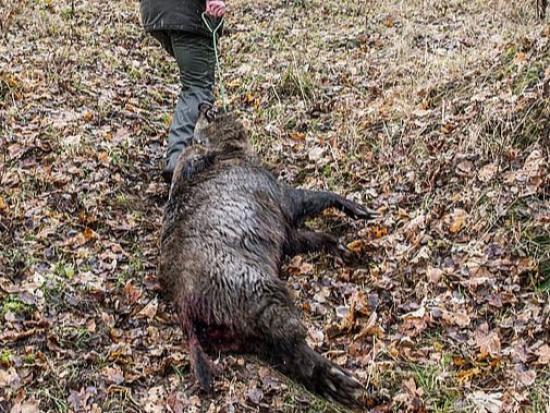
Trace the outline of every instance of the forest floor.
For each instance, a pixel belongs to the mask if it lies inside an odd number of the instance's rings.
[[[337,234],[364,262],[351,269],[323,255],[293,257],[283,268],[309,331],[309,343],[319,352],[355,373],[381,401],[371,409],[381,412],[550,412],[550,24],[536,18],[535,1],[450,1],[231,0],[226,23],[228,33],[220,42],[222,76],[229,106],[242,120],[263,160],[283,181],[295,186],[335,191],[375,208],[381,216],[370,223],[354,222],[333,211],[307,224]],[[212,394],[202,393],[190,373],[187,348],[172,309],[159,290],[156,275],[161,218],[168,191],[160,176],[172,112],[179,89],[176,64],[140,26],[138,1],[0,0],[0,412],[345,412],[343,408],[317,398],[251,356],[221,355],[217,361],[223,369]]]

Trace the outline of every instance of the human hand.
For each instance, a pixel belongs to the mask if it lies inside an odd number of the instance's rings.
[[[206,14],[207,16],[220,18],[224,16],[226,9],[225,2],[221,0],[208,0],[206,3]]]

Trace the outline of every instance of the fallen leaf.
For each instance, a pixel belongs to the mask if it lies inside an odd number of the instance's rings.
[[[164,413],[166,412],[164,404],[164,401],[166,394],[165,390],[163,386],[156,386],[148,389],[147,393],[143,395],[142,399],[140,400],[140,404],[146,413]]]
[[[254,403],[259,404],[262,399],[263,399],[264,395],[263,391],[259,388],[254,388],[252,389],[248,389],[246,392],[246,397]]]
[[[84,388],[83,388],[78,392],[72,389],[69,390],[69,395],[67,399],[71,406],[74,412],[82,412],[86,411],[87,403],[89,396],[86,392]]]
[[[457,374],[457,376],[459,383],[467,383],[473,380],[473,379],[482,375],[482,372],[480,368],[476,367],[473,368],[459,371]]]
[[[483,413],[500,413],[503,405],[502,398],[502,393],[499,392],[495,393],[486,393],[482,391],[476,391],[466,396],[467,398],[476,408],[476,412]]]
[[[152,300],[140,311],[137,314],[138,318],[140,316],[145,317],[150,320],[151,320],[156,316],[158,309],[158,301],[156,298]]]
[[[169,408],[169,412],[172,413],[184,413],[184,409],[185,407],[179,392],[174,391],[169,397],[167,401],[167,404]]]
[[[125,298],[126,304],[131,305],[132,305],[141,297],[143,293],[141,289],[134,286],[132,280],[128,280],[125,285],[123,290],[125,294]]]
[[[325,152],[325,148],[321,147],[315,147],[309,151],[308,157],[310,161],[314,162],[318,161],[324,156]]]
[[[518,378],[523,385],[525,386],[529,386],[533,385],[536,379],[537,375],[536,371],[532,370],[529,370],[521,372],[518,374]]]
[[[290,135],[292,139],[299,141],[303,141],[305,139],[306,135],[307,134],[296,132],[292,132]]]
[[[493,358],[500,358],[501,354],[501,344],[499,336],[499,330],[495,329],[490,331],[489,332],[487,323],[484,323],[476,330],[475,335],[476,343],[480,350],[482,356],[487,355],[491,356]]]
[[[37,413],[41,412],[40,408],[39,407],[39,402],[36,400],[27,400],[27,401],[20,403],[16,404],[11,408],[10,413]]]
[[[464,227],[467,216],[468,216],[466,212],[462,209],[456,208],[453,212],[448,218],[449,224],[449,231],[452,233],[457,233]]]
[[[18,376],[16,371],[15,368],[11,367],[8,369],[0,368],[0,388],[4,388],[11,387],[13,383],[17,380],[18,380]]]
[[[550,346],[549,344],[545,344],[539,348],[536,352],[536,353],[538,357],[537,364],[543,365],[547,365],[550,364]]]
[[[467,313],[457,312],[442,311],[442,319],[446,321],[450,325],[456,325],[463,328],[469,326],[471,322],[471,318]]]
[[[498,169],[496,165],[492,164],[486,164],[478,173],[478,179],[483,182],[486,183],[492,180],[496,174],[496,173]]]
[[[124,381],[124,376],[122,371],[120,367],[116,364],[115,364],[111,366],[106,366],[101,369],[101,373],[106,379],[109,383],[113,383],[119,385],[123,383]]]
[[[444,273],[442,270],[436,268],[430,267],[428,267],[427,271],[427,275],[428,281],[432,284],[438,284],[439,282],[442,278]]]

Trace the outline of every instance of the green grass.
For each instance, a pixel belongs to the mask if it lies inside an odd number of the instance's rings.
[[[283,404],[283,408],[285,412],[316,413],[350,413],[353,411],[336,403],[332,403],[312,393],[304,387],[289,380],[287,381],[288,389]]]
[[[533,258],[538,265],[535,271],[529,273],[531,277],[531,282],[534,286],[536,291],[542,293],[546,293],[550,292],[550,230],[542,226],[533,225],[528,222],[520,234],[520,239],[516,248],[520,254]]]
[[[0,354],[0,364],[7,366],[11,365],[12,361],[11,362],[11,357],[13,354],[11,350],[7,349],[3,349]]]
[[[20,315],[28,314],[28,313],[32,312],[32,307],[19,301],[16,297],[10,296],[5,296],[2,301],[2,306],[0,312],[1,317],[3,317],[9,312]]]
[[[426,364],[422,365],[418,364],[410,364],[404,367],[415,381],[417,388],[421,388],[424,394],[422,398],[426,401],[432,411],[439,413],[449,413],[456,412],[457,404],[461,399],[461,392],[457,383],[452,375],[448,374],[452,359],[448,356],[443,356],[439,364]]]
[[[283,73],[279,82],[275,87],[277,95],[300,97],[305,101],[314,100],[316,97],[316,93],[319,89],[316,84],[315,80],[307,67],[299,67],[297,63],[294,62],[289,65],[284,73]]]
[[[546,372],[542,372],[537,379],[535,384],[532,389],[529,393],[529,398],[531,402],[531,408],[530,413],[548,413],[550,410],[550,368],[547,368]]]
[[[548,260],[544,260],[546,261],[541,262],[539,267],[540,269],[540,273],[542,277],[542,281],[539,285],[539,289],[542,291],[546,292],[550,292],[550,261]]]
[[[37,394],[40,400],[43,407],[49,409],[46,411],[53,411],[59,413],[64,413],[70,411],[70,404],[66,401],[65,390],[58,388],[44,388],[46,389],[39,390]]]
[[[72,280],[75,276],[76,272],[76,268],[74,264],[61,261],[55,264],[51,272],[55,275],[68,280]]]
[[[36,354],[32,353],[28,353],[30,354],[26,354],[23,359],[25,364],[28,365],[32,365],[35,363],[36,359]]]
[[[137,276],[142,273],[144,269],[144,265],[143,263],[144,257],[139,245],[136,244],[130,256],[127,265],[121,266],[121,270],[117,274],[117,285],[120,289],[125,285],[127,281]]]

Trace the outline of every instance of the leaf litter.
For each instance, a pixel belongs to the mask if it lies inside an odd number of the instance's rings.
[[[230,104],[246,124],[263,159],[285,182],[307,188],[333,190],[375,207],[381,216],[371,224],[352,223],[332,211],[309,225],[339,234],[361,261],[351,268],[324,256],[296,256],[285,265],[284,274],[308,325],[308,341],[316,350],[356,373],[383,401],[373,411],[444,412],[547,412],[550,380],[550,202],[550,28],[535,18],[535,3],[465,2],[421,3],[302,1],[250,2],[234,0],[227,20],[228,35],[221,40],[222,73]],[[185,344],[169,304],[162,298],[155,275],[160,220],[168,189],[159,179],[166,136],[178,88],[176,66],[140,27],[136,1],[25,0],[1,3],[3,14],[0,30],[0,134],[2,158],[0,180],[0,411],[171,411],[175,412],[342,411],[340,407],[323,402],[249,356],[227,355],[216,360],[224,369],[213,394],[203,394],[191,378]]]

